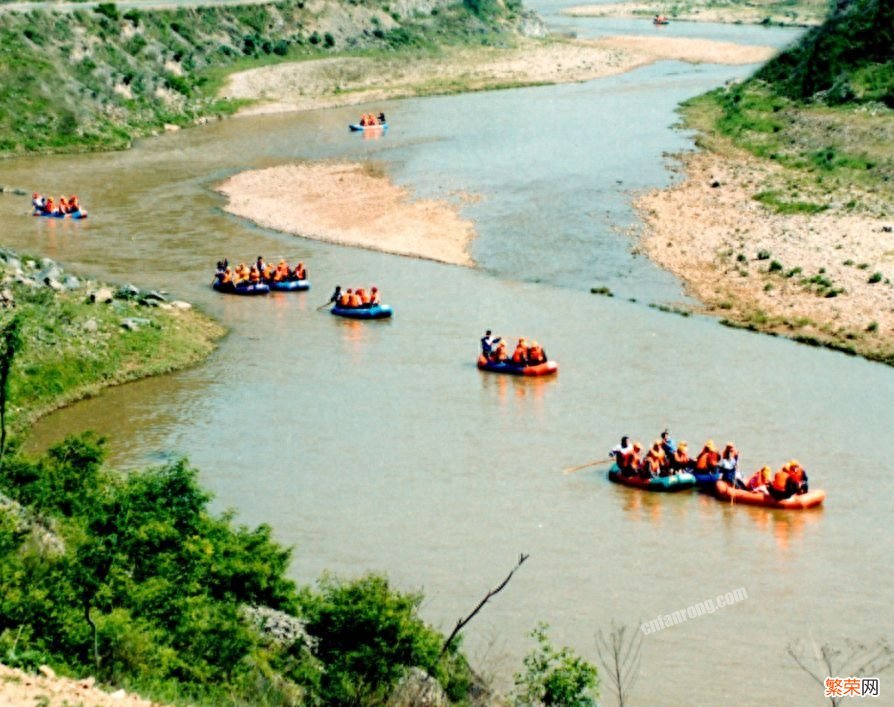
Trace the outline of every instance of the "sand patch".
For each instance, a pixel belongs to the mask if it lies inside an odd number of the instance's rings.
[[[644,36],[612,36],[599,40],[599,46],[617,49],[628,53],[649,57],[653,60],[675,60],[694,63],[730,64],[734,65],[766,62],[776,54],[777,50],[769,46],[747,45],[702,39]]]
[[[646,225],[641,247],[656,262],[681,278],[694,295],[708,305],[708,311],[753,328],[845,346],[872,358],[886,358],[894,351],[894,222],[832,205],[827,211],[812,215],[775,213],[752,198],[755,191],[781,168],[743,155],[731,160],[709,152],[684,156],[685,181],[668,189],[654,191],[637,199],[636,205]]]
[[[733,3],[713,6],[709,3],[702,5],[695,3],[685,6],[664,0],[653,2],[621,2],[574,6],[562,10],[562,14],[578,17],[618,17],[642,19],[644,23],[651,24],[652,18],[658,14],[668,16],[671,22],[679,21],[694,22],[760,24],[767,23],[796,26],[811,26],[821,24],[825,11],[825,6],[820,3],[805,3],[803,7],[797,8],[778,6],[761,5],[757,3]]]
[[[529,85],[579,82],[620,73],[658,60],[671,59],[694,62],[753,63],[770,58],[774,52],[769,47],[752,47],[698,39],[643,37],[613,37],[597,40],[524,40],[512,48],[451,48],[437,54],[401,55],[393,58],[339,57],[274,65],[232,74],[221,93],[224,97],[260,102],[241,110],[240,114],[250,114],[317,109],[382,101],[387,99]]]
[[[388,178],[363,165],[342,163],[323,163],[280,166],[243,172],[228,179],[216,189],[230,199],[224,210],[266,227],[312,239],[466,266],[474,265],[467,248],[475,235],[473,224],[461,218],[457,207],[443,200],[413,199],[408,189],[393,184]]]
[[[37,705],[46,705],[50,707],[63,707],[67,705],[78,705],[85,707],[160,707],[159,703],[152,702],[121,690],[109,693],[94,686],[95,681],[92,677],[81,680],[60,677],[56,677],[52,670],[43,665],[41,669],[44,674],[32,674],[0,664],[0,705],[6,706]]]

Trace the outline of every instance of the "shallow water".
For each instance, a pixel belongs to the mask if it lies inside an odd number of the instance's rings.
[[[353,576],[368,569],[386,572],[400,587],[425,589],[424,615],[447,630],[505,575],[520,552],[532,553],[529,562],[466,630],[466,647],[505,686],[530,646],[524,635],[539,619],[552,624],[552,638],[595,660],[594,632],[616,620],[632,625],[744,587],[746,602],[646,637],[636,704],[821,704],[821,691],[783,655],[787,641],[799,638],[874,640],[892,629],[892,541],[884,526],[891,509],[888,453],[894,374],[891,369],[834,353],[724,328],[711,319],[663,314],[645,305],[682,299],[678,281],[631,253],[629,191],[667,183],[663,155],[689,146],[687,136],[671,130],[676,102],[745,73],[747,69],[666,63],[605,80],[575,85],[391,102],[383,107],[393,127],[384,139],[369,141],[346,131],[358,108],[239,119],[141,142],[127,153],[17,160],[0,164],[0,182],[51,193],[76,190],[93,214],[84,224],[26,218],[27,199],[0,198],[3,242],[21,251],[49,255],[75,270],[165,289],[197,303],[232,328],[219,350],[200,368],[112,390],[46,418],[32,432],[33,449],[84,428],[110,435],[113,462],[127,468],[187,454],[221,507],[236,507],[242,523],[270,522],[278,539],[295,547],[293,576],[310,582],[325,569]],[[473,249],[477,270],[316,243],[256,228],[223,213],[212,186],[237,170],[303,159],[336,158],[377,161],[396,180],[424,194],[458,199],[480,232]],[[652,496],[607,484],[603,468],[564,476],[561,469],[601,456],[625,433],[647,442],[665,426],[695,447],[708,437],[738,443],[746,471],[797,456],[830,499],[820,512],[788,514],[728,506],[695,494]],[[315,290],[254,299],[219,296],[207,286],[217,258],[251,259],[259,255],[305,259]],[[554,380],[519,380],[479,373],[474,366],[478,338],[487,326],[507,336],[536,336],[562,370]],[[377,284],[397,313],[392,321],[358,324],[316,311],[334,284]],[[592,284],[608,284],[617,298],[590,296]],[[459,199],[458,192],[480,196],[475,204]]]

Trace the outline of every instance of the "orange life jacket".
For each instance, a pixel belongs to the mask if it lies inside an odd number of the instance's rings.
[[[709,469],[713,470],[719,463],[720,457],[716,451],[712,451],[705,449],[697,456],[696,467],[698,470],[705,471]]]
[[[780,492],[786,491],[786,487],[789,475],[786,471],[782,470],[776,473],[772,481],[772,487],[776,490]]]
[[[543,350],[539,347],[532,347],[528,349],[528,358],[530,362],[534,364],[538,364],[543,362]]]
[[[512,361],[517,364],[521,364],[525,362],[526,352],[525,348],[521,346],[517,346],[512,356]]]
[[[344,293],[342,293],[338,301],[339,306],[344,307],[350,306],[351,294],[347,292]]]
[[[302,280],[306,279],[306,269],[301,262],[295,268],[293,274],[296,279]]]
[[[690,458],[686,452],[679,449],[674,451],[674,462],[678,465],[682,467],[686,466],[691,462]]]
[[[632,449],[629,451],[618,455],[617,459],[618,467],[623,470],[631,469],[636,470],[639,465],[636,454]]]
[[[645,468],[649,471],[655,474],[659,473],[661,469],[661,460],[659,456],[653,453],[649,453],[646,457],[644,461]]]
[[[260,272],[256,266],[252,266],[249,273],[249,280],[253,283],[258,283],[260,280]]]
[[[359,307],[362,305],[362,301],[360,297],[357,293],[353,293],[350,298],[350,307]]]

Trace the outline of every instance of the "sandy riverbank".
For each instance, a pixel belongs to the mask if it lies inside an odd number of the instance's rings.
[[[762,5],[753,3],[714,5],[710,3],[682,5],[672,2],[659,0],[654,2],[624,2],[574,6],[564,9],[561,14],[577,17],[621,17],[639,19],[651,23],[651,18],[657,15],[665,15],[674,21],[749,24],[767,24],[797,26],[811,26],[821,24],[826,6],[807,3],[801,7],[786,6],[769,3]]]
[[[93,685],[95,681],[92,677],[80,680],[58,677],[47,666],[42,666],[40,674],[27,673],[21,670],[0,665],[0,707],[20,707],[24,705],[44,705],[48,707],[63,707],[67,705],[78,705],[82,707],[159,707],[158,704],[121,690],[114,692],[106,692]]]
[[[654,191],[635,200],[645,225],[641,248],[656,262],[682,279],[692,294],[706,304],[707,310],[738,325],[849,350],[894,365],[894,219],[884,220],[836,206],[814,215],[786,215],[775,213],[752,198],[757,186],[765,183],[779,167],[745,156],[725,157],[705,152],[683,156],[684,181],[668,189]]]
[[[230,178],[216,189],[230,199],[224,210],[266,227],[313,239],[466,266],[473,264],[467,248],[474,235],[474,224],[459,217],[457,206],[442,200],[414,199],[407,189],[395,185],[386,177],[367,165],[339,163],[287,165],[243,172]]]
[[[513,48],[452,48],[438,54],[421,54],[411,60],[405,55],[390,57],[345,57],[279,64],[232,74],[221,92],[221,96],[257,102],[240,112],[246,114],[308,110],[379,101],[402,97],[440,94],[528,85],[580,82],[619,73],[661,60],[676,60],[698,63],[746,64],[763,62],[774,56],[774,49],[706,40],[644,36],[640,37],[610,37],[598,40],[522,40]]]

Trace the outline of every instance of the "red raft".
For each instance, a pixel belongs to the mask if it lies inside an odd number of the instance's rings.
[[[822,490],[817,490],[797,495],[778,501],[768,494],[737,489],[721,480],[716,482],[715,489],[716,498],[735,504],[752,505],[787,510],[803,510],[818,507],[823,503],[826,497],[826,492]]]
[[[520,366],[513,364],[509,361],[500,362],[489,360],[483,355],[479,355],[477,362],[477,367],[481,370],[512,375],[525,376],[544,376],[556,374],[558,370],[558,366],[556,362],[551,360],[535,365]]]

